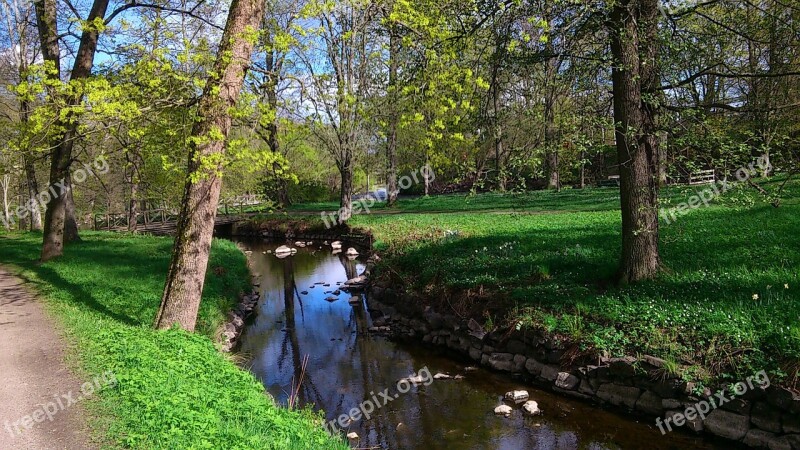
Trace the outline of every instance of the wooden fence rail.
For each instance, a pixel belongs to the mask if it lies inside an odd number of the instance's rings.
[[[171,228],[176,227],[179,214],[178,209],[156,208],[137,212],[135,218],[131,218],[130,213],[114,213],[96,214],[94,218],[94,230],[123,231],[127,230],[168,232]],[[275,205],[264,196],[256,195],[245,195],[222,200],[218,205],[217,210],[218,222],[231,222],[231,218],[237,216],[244,216],[262,213],[271,209]]]

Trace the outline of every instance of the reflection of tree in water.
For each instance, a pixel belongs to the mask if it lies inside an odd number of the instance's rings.
[[[350,360],[357,363],[360,372],[362,400],[372,400],[373,395],[382,402],[379,392],[389,387],[391,392],[395,391],[394,381],[385,375],[393,373],[393,366],[396,361],[402,360],[405,354],[396,347],[388,355],[385,347],[376,341],[368,332],[370,324],[369,317],[362,298],[360,303],[352,306],[348,327],[356,331],[350,338],[351,349]],[[407,421],[414,420],[405,413],[407,409],[397,410],[398,405],[391,403],[385,405],[377,404],[370,420],[362,419],[358,425],[363,431],[362,438],[371,445],[394,446],[399,440],[397,425],[402,421],[406,427],[410,425]],[[337,257],[343,267],[348,280],[358,277],[357,261],[339,252]],[[409,373],[414,369],[411,363],[407,369]],[[405,402],[416,401],[406,397]],[[341,401],[337,410],[341,411]]]
[[[350,259],[343,253],[338,253],[337,255],[339,260],[343,266],[348,280],[358,277],[357,268],[357,261],[354,259]]]
[[[282,368],[289,352],[291,352],[293,371],[293,388],[296,389],[296,385],[302,379],[302,383],[298,391],[298,396],[296,400],[301,406],[310,403],[322,404],[322,398],[308,372],[303,375],[303,361],[296,326],[295,297],[299,301],[301,317],[304,317],[303,302],[296,285],[293,258],[282,259],[283,269],[285,328],[285,333],[281,348],[281,353],[278,359],[278,368]]]

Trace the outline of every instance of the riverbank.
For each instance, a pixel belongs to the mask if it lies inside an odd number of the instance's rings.
[[[609,356],[649,354],[666,360],[676,374],[699,383],[735,382],[758,371],[767,370],[777,384],[797,388],[800,356],[800,289],[800,196],[784,200],[781,209],[761,204],[743,207],[733,200],[693,211],[673,224],[661,226],[661,252],[665,270],[657,280],[621,287],[612,283],[621,251],[619,211],[551,213],[483,214],[475,213],[356,216],[351,225],[371,230],[385,262],[379,276],[402,291],[415,293],[426,305],[461,318],[474,319],[489,331],[514,328],[546,331],[580,345],[582,353]]]
[[[96,440],[112,448],[145,448],[149,449],[198,448],[264,449],[349,448],[346,444],[335,441],[322,429],[322,421],[313,413],[306,411],[290,411],[275,405],[255,378],[218,352],[212,340],[229,310],[235,306],[241,293],[250,289],[245,257],[234,244],[224,241],[214,241],[196,335],[178,331],[158,332],[150,329],[157,310],[170,255],[171,239],[165,238],[98,233],[83,233],[84,242],[70,247],[62,259],[42,265],[34,263],[41,237],[35,234],[1,235],[2,263],[12,265],[46,300],[46,308],[63,326],[70,344],[69,359],[85,382],[99,374],[112,373],[118,382],[83,403],[92,419],[91,424]]]
[[[771,395],[738,406],[736,432],[726,433],[730,439],[743,440],[752,428],[762,444],[776,437],[797,440],[798,386],[800,351],[798,275],[800,271],[800,194],[797,183],[789,183],[781,208],[774,208],[746,189],[731,189],[707,207],[695,209],[672,223],[663,225],[661,252],[666,271],[656,280],[626,287],[612,284],[620,252],[620,212],[611,208],[608,197],[600,205],[600,211],[587,211],[590,202],[616,194],[609,189],[569,193],[491,194],[473,197],[449,196],[402,201],[397,212],[355,216],[350,222],[352,227],[368,229],[383,259],[373,282],[403,305],[413,305],[416,310],[399,314],[418,340],[459,350],[462,354],[495,369],[541,376],[540,364],[550,365],[547,373],[577,375],[590,365],[608,370],[609,361],[624,361],[638,373],[675,381],[675,393],[658,395],[665,403],[646,408],[654,415],[675,410],[720,388],[728,389],[762,371],[770,376]],[[473,336],[455,336],[423,320],[425,311],[452,318],[461,335],[470,327],[497,339],[476,346]],[[549,349],[523,346],[520,354],[505,347],[514,333],[548,337]],[[612,403],[633,409],[644,390],[611,378],[611,384],[633,387],[624,401],[618,395]],[[665,206],[680,204],[703,187],[671,189],[664,199]],[[566,391],[590,397],[596,395],[601,385],[577,393],[582,377],[577,377],[578,384]],[[317,214],[303,216],[310,222],[318,221]],[[768,190],[776,189],[776,183],[766,185]],[[657,366],[642,361],[644,355]],[[530,357],[532,370],[524,366]],[[553,387],[556,380],[543,379]]]

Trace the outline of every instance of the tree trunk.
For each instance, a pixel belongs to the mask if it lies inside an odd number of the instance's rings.
[[[610,25],[611,47],[615,59],[613,70],[613,89],[616,142],[620,165],[622,228],[622,257],[619,272],[620,279],[623,283],[640,281],[656,276],[660,268],[658,209],[658,141],[656,133],[656,106],[646,100],[647,96],[642,94],[655,92],[658,84],[657,55],[657,32],[658,0],[621,0],[614,5]]]
[[[54,192],[47,204],[44,225],[41,261],[44,262],[62,255],[65,236],[68,241],[77,238],[77,226],[65,231],[65,224],[74,223],[74,206],[66,186],[72,159],[72,150],[77,133],[78,121],[70,115],[62,119],[59,113],[59,119],[55,122],[56,129],[64,129],[63,133],[55,136],[51,142],[51,149],[50,185]],[[60,81],[60,54],[56,16],[56,0],[42,0],[35,3],[37,26],[39,32],[44,60],[56,69],[47,76],[52,81]],[[81,35],[80,43],[71,74],[70,82],[90,77],[100,32],[92,26],[85,28]],[[94,0],[86,22],[91,24],[104,18],[110,0]],[[68,105],[73,106],[80,102],[83,93],[77,92],[66,99]],[[54,88],[48,93],[52,97],[59,95]],[[73,212],[71,220],[67,214]]]
[[[51,190],[54,194],[47,203],[44,224],[41,261],[46,262],[63,254],[64,236],[66,219],[67,195],[65,184],[70,165],[70,159],[67,152],[59,145],[51,154],[51,166],[50,170]],[[67,146],[71,147],[71,141]]]
[[[554,114],[554,100],[552,91],[545,94],[544,117],[544,140],[546,151],[546,162],[548,178],[548,189],[558,190],[560,187],[559,164],[559,157],[556,145],[556,130]]]
[[[10,175],[4,175],[0,182],[0,188],[2,189],[3,199],[3,220],[4,226],[7,231],[11,231],[12,219],[10,214],[10,210],[8,198],[8,193],[11,181]]]
[[[546,162],[548,181],[548,189],[556,190],[560,189],[559,156],[556,142],[557,132],[555,121],[556,83],[556,79],[560,65],[559,60],[552,55],[547,61],[546,67],[545,80],[544,119],[544,141],[546,152]],[[546,45],[546,52],[551,55],[555,53],[552,42],[548,41]]]
[[[225,140],[231,128],[230,111],[236,104],[250,60],[254,44],[249,37],[253,30],[260,30],[266,0],[233,0],[212,73],[207,82],[198,110],[198,119],[192,130],[193,142],[190,149],[188,173],[172,256],[161,305],[155,321],[155,328],[167,329],[176,324],[188,331],[193,331],[195,327],[203,289],[220,193],[222,164],[218,161],[225,152]],[[212,139],[211,134],[222,137]]]
[[[580,187],[581,189],[585,189],[585,184],[586,176],[585,178],[586,170],[586,153],[582,149],[580,159],[581,157],[580,178]]]
[[[397,163],[397,148],[399,115],[398,110],[398,96],[397,96],[400,43],[396,24],[390,25],[389,72],[389,82],[390,108],[388,128],[387,151],[387,189],[388,193],[387,206],[393,206],[396,204],[398,196]]]
[[[493,120],[494,124],[494,139],[495,161],[495,167],[497,174],[497,187],[500,192],[504,192],[506,189],[506,183],[503,164],[502,165],[503,145],[503,131],[500,116],[500,96],[499,79],[495,83],[493,97],[493,106],[494,116]]]
[[[79,233],[79,229],[76,217],[75,210],[74,197],[71,176],[68,171],[65,181],[66,188],[65,211],[64,236],[64,243],[79,242],[80,240]]]
[[[340,208],[339,223],[345,223],[352,217],[352,201],[353,181],[352,150],[348,148],[342,151],[346,154],[345,155],[340,167],[341,182],[340,189]]]
[[[23,162],[25,173],[25,187],[27,191],[30,220],[30,231],[36,231],[42,230],[42,216],[36,196],[39,194],[34,163],[30,148],[23,148]],[[20,103],[20,118],[22,123],[27,125],[30,119],[31,109],[30,100],[24,99]],[[21,52],[19,74],[21,80],[28,80],[28,67],[27,62],[22,55],[26,55],[27,51],[23,44]]]
[[[133,232],[137,230],[138,226],[138,221],[139,185],[135,167],[131,163],[130,168],[128,183],[129,181],[129,196],[130,194],[128,210],[128,231]]]
[[[266,125],[267,137],[267,143],[272,153],[276,155],[280,154],[280,144],[278,136],[279,131],[277,110],[278,108],[278,96],[277,89],[281,68],[276,56],[272,36],[267,33],[265,46],[266,48],[266,55],[265,68],[268,73],[264,86],[267,103],[275,113],[272,120]],[[291,206],[291,202],[288,191],[288,184],[283,170],[283,166],[279,163],[275,162],[272,167],[272,173],[275,180],[279,205],[283,207]]]
[[[42,230],[42,216],[38,201],[35,199],[38,194],[38,183],[36,177],[35,169],[31,155],[26,153],[24,156],[24,162],[26,178],[26,185],[30,210],[30,231],[38,231]]]

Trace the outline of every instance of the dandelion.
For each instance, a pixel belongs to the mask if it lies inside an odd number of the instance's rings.
[[[752,298],[753,300],[757,300],[759,299],[759,295],[757,294],[753,294]]]
[[[785,285],[784,283],[784,288],[788,290],[789,289],[789,285],[787,282]]]

